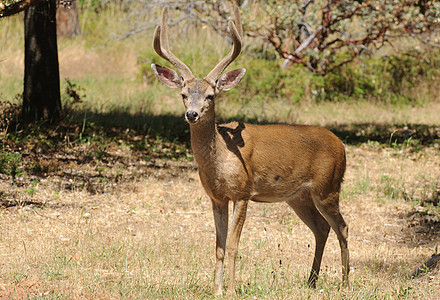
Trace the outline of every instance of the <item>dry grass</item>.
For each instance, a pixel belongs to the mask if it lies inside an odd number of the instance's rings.
[[[322,126],[333,126],[349,124],[417,124],[436,126],[440,126],[440,118],[437,116],[440,109],[440,102],[430,102],[423,105],[416,105],[412,106],[406,105],[402,107],[381,103],[374,103],[361,100],[357,103],[349,102],[331,102],[309,103],[293,105],[291,103],[279,102],[242,104],[232,103],[226,99],[218,104],[218,110],[220,114],[225,117],[231,116],[243,116],[260,121],[269,122],[279,122],[305,124],[314,124]],[[177,98],[175,105],[180,105]]]
[[[49,176],[32,187],[38,192],[31,193],[29,189],[13,187],[3,179],[0,188],[23,204],[2,209],[0,213],[0,298],[100,299],[173,298],[185,299],[211,298],[214,262],[214,229],[209,200],[203,191],[195,170],[190,162],[168,162],[168,168],[144,168],[144,174],[108,187],[103,193],[90,193],[84,188],[63,189],[58,186],[56,176]],[[297,298],[328,299],[353,298],[357,299],[402,298],[435,299],[440,293],[439,273],[430,273],[412,281],[408,276],[431,255],[439,244],[438,225],[417,222],[408,216],[414,209],[414,204],[390,193],[388,186],[403,190],[415,198],[427,194],[438,187],[440,153],[432,147],[414,153],[406,149],[393,149],[376,146],[351,147],[347,148],[348,167],[343,190],[342,211],[350,227],[349,245],[351,252],[351,287],[342,289],[340,279],[340,254],[336,236],[331,233],[323,260],[323,271],[316,290],[309,290],[305,285],[313,253],[313,235],[285,204],[251,204],[240,247],[237,280],[238,298]],[[78,172],[87,172],[90,166],[80,166]]]
[[[83,164],[75,164],[75,150],[64,155],[70,157],[57,172],[20,181],[18,186],[12,186],[8,177],[0,174],[0,197],[5,207],[0,207],[0,298],[79,299],[212,298],[214,259],[214,225],[209,200],[202,188],[192,162],[163,160],[152,163],[133,155],[128,146],[105,150],[123,158],[125,163],[110,164],[104,168],[95,159]],[[316,290],[310,290],[305,285],[313,255],[314,244],[313,235],[286,204],[251,204],[240,245],[237,279],[237,298],[298,299],[438,299],[440,294],[440,278],[437,270],[412,280],[407,277],[434,253],[440,242],[438,209],[428,203],[438,197],[440,172],[438,141],[427,147],[407,148],[401,145],[386,147],[373,143],[347,147],[348,165],[343,190],[341,207],[350,229],[349,247],[351,251],[351,287],[342,289],[340,279],[340,252],[336,237],[331,233],[324,256],[322,273]],[[150,46],[150,37],[140,44],[128,44],[105,51],[102,45],[91,46],[83,42],[60,41],[60,66],[62,79],[69,77],[87,90],[83,106],[102,113],[123,107],[135,112],[143,108],[153,115],[171,114],[183,115],[183,107],[176,92],[137,81],[136,53]],[[440,105],[438,101],[421,106],[398,107],[374,103],[324,103],[293,106],[289,102],[251,103],[245,106],[229,102],[226,95],[218,105],[218,110],[223,118],[242,116],[261,121],[316,124],[326,126],[356,126],[360,124],[426,124],[438,133]],[[4,97],[10,99],[22,90],[22,37],[0,45],[0,87]],[[55,156],[41,163],[45,169],[57,169]],[[10,19],[1,19],[0,26],[21,28]],[[2,31],[0,37],[4,42],[13,32]],[[416,205],[421,202],[428,204],[422,208]],[[92,147],[83,151],[96,151]]]

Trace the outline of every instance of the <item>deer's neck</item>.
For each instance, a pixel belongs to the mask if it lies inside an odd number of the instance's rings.
[[[212,165],[215,155],[216,151],[217,137],[217,130],[215,120],[215,115],[198,123],[190,125],[191,145],[193,152],[195,158],[200,167]]]

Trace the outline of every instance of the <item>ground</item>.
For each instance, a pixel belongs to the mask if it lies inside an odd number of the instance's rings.
[[[215,236],[211,205],[200,184],[195,163],[188,159],[145,158],[124,145],[106,147],[105,158],[79,162],[69,151],[39,159],[41,175],[22,174],[13,186],[10,176],[2,175],[0,185],[3,206],[0,211],[0,298],[88,299],[151,298],[212,298]],[[341,210],[349,226],[349,245],[351,262],[350,287],[341,287],[340,249],[334,232],[330,234],[322,265],[322,273],[316,290],[309,290],[305,284],[313,256],[314,236],[285,203],[267,204],[251,203],[240,243],[236,282],[238,296],[246,298],[365,298],[413,298],[436,299],[440,293],[440,277],[435,269],[412,280],[409,276],[436,251],[440,241],[440,221],[432,203],[439,197],[440,154],[436,145],[419,148],[385,146],[377,143],[347,145],[347,169],[341,197]],[[88,145],[79,145],[76,153],[88,153],[83,148]]]

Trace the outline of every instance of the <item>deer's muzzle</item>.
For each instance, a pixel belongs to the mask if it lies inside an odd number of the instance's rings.
[[[199,119],[199,114],[195,111],[187,111],[185,116],[188,123],[196,123]]]

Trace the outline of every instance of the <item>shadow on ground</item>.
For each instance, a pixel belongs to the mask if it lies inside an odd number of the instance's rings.
[[[440,143],[440,126],[433,126],[418,124],[394,124],[360,123],[356,123],[354,124],[345,124],[337,126],[328,127],[328,129],[335,133],[337,136],[347,144],[355,145],[364,143],[373,142],[390,145],[390,146],[401,143],[405,143],[409,146],[428,145],[432,145],[436,143]]]
[[[181,115],[154,115],[147,113],[131,113],[123,110],[101,113],[82,111],[73,111],[57,125],[31,124],[25,126],[18,122],[3,122],[0,127],[0,179],[10,177],[15,180],[14,176],[21,178],[17,172],[22,171],[32,180],[53,175],[57,175],[64,189],[81,188],[85,187],[92,192],[105,192],[108,186],[103,189],[101,182],[106,181],[116,184],[127,178],[131,180],[150,173],[152,169],[165,170],[161,173],[178,174],[177,169],[187,169],[195,166],[187,163],[193,160],[190,148],[190,137],[189,126]],[[432,126],[416,124],[345,124],[329,127],[344,143],[351,145],[375,142],[391,147],[401,144],[415,149],[440,143],[440,126]],[[11,112],[3,111],[0,115],[9,116]],[[256,120],[236,120],[252,123]],[[9,157],[8,153],[15,154]]]
[[[396,124],[374,123],[354,123],[329,126],[327,128],[338,136],[345,144],[356,145],[369,142],[376,142],[391,145],[398,143],[406,143],[414,145],[431,145],[435,143],[440,143],[440,125],[433,126],[421,124]],[[110,130],[112,128],[136,130],[140,134],[145,134],[159,136],[171,141],[178,141],[183,142],[189,145],[189,127],[186,123],[183,116],[171,115],[133,114],[122,111],[114,111],[116,112],[102,113],[82,112],[76,113],[75,119],[79,122],[84,119],[84,115],[87,120]],[[267,122],[258,122],[254,119],[230,119],[219,119],[218,122],[222,123],[234,120],[241,122],[267,124]]]

